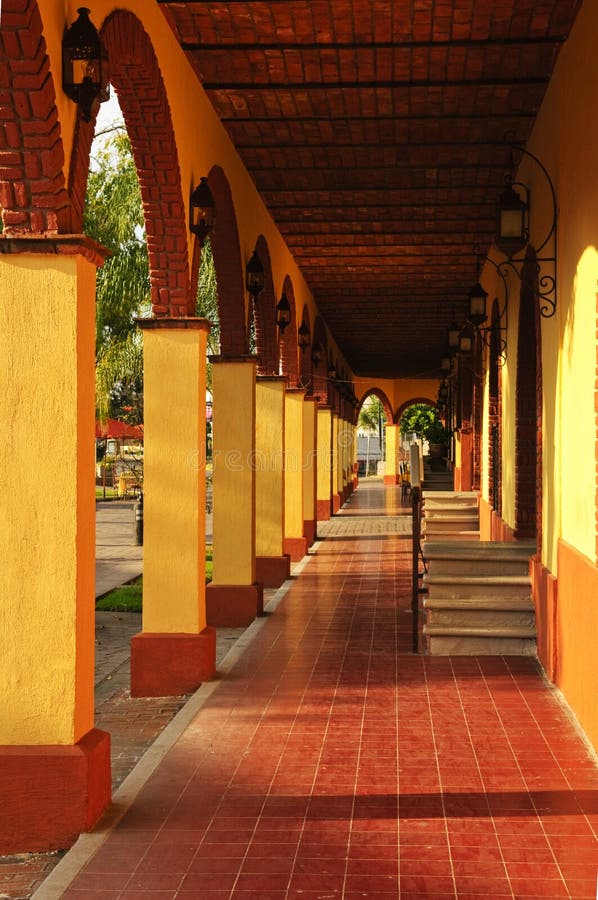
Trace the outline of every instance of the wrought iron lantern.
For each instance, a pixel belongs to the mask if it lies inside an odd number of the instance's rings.
[[[449,328],[447,336],[447,342],[449,351],[452,355],[457,352],[459,348],[459,338],[461,331],[461,329],[454,319]]]
[[[509,259],[522,250],[527,244],[529,239],[528,232],[528,204],[513,187],[511,182],[500,195],[498,206],[497,234],[495,239],[495,243],[499,250],[506,255]]]
[[[206,178],[202,177],[196,188],[192,191],[190,199],[190,220],[189,227],[191,232],[197,235],[202,245],[213,229],[215,220],[215,202]]]
[[[282,334],[291,322],[291,308],[285,292],[284,290],[276,308],[276,321],[281,333]]]
[[[311,355],[314,366],[317,367],[320,363],[323,353],[323,349],[321,344],[317,338],[316,338],[312,344]]]
[[[308,325],[304,320],[298,330],[298,345],[302,352],[306,350],[309,345],[310,341],[310,330]]]
[[[246,288],[248,292],[255,301],[264,288],[265,284],[265,278],[264,269],[260,259],[255,249],[246,267]]]
[[[481,326],[487,319],[486,303],[488,294],[478,281],[469,292],[469,306],[467,320],[475,326]]]
[[[77,104],[81,112],[83,120],[87,122],[91,120],[92,110],[95,102],[103,102],[109,99],[108,57],[100,39],[98,31],[89,18],[90,9],[81,6],[78,10],[78,17],[64,32],[62,43],[62,79],[63,89],[67,96]]]

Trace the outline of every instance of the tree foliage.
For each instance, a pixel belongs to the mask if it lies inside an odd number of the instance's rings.
[[[376,395],[371,395],[364,402],[360,411],[358,421],[358,426],[367,431],[377,432],[381,423],[386,424],[386,417],[382,403]]]
[[[199,269],[196,302],[196,314],[209,320],[212,326],[207,340],[207,350],[209,355],[218,355],[220,351],[220,328],[218,306],[218,291],[216,274],[211,244],[208,238],[202,247],[201,260]],[[207,362],[207,387],[211,394],[212,386],[212,368],[211,363]]]
[[[96,400],[98,413],[102,419],[112,416],[131,421],[141,421],[143,380],[142,342],[134,318],[149,312],[150,292],[149,266],[141,194],[129,139],[126,132],[116,129],[97,148],[94,143],[94,154],[88,179],[84,223],[85,233],[110,250],[111,255],[97,272],[96,291]]]
[[[401,418],[400,423],[400,428],[401,434],[405,434],[409,432],[414,432],[419,436],[433,443],[443,443],[447,440],[448,433],[444,426],[435,409],[429,405],[424,403],[416,403],[406,409]]]

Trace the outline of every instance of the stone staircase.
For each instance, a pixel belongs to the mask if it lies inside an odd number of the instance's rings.
[[[438,540],[427,540],[422,547],[428,570],[424,577],[424,585],[427,591],[423,604],[426,611],[426,622],[423,629],[428,654],[435,655],[536,655],[535,613],[531,595],[531,580],[529,576],[529,558],[535,551],[535,545],[527,543]]]
[[[422,490],[429,491],[452,491],[454,484],[453,472],[447,468],[445,460],[427,456],[423,456],[424,468],[422,486]]]
[[[479,538],[479,497],[477,492],[461,492],[423,489],[422,493],[423,505],[422,538],[426,541],[473,541]]]

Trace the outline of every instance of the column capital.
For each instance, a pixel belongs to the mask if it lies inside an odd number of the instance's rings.
[[[193,317],[137,317],[135,320],[137,325],[143,330],[171,329],[172,330],[196,330],[209,332],[211,328],[211,322],[205,318]]]
[[[257,366],[259,363],[259,359],[257,356],[249,354],[245,355],[233,356],[221,355],[217,354],[208,356],[209,361],[213,364],[228,363],[251,363]]]
[[[284,375],[259,375],[258,373],[257,378],[258,383],[267,382],[281,383],[285,383],[286,379]]]
[[[83,234],[68,234],[46,235],[31,234],[15,236],[7,235],[0,235],[0,253],[7,254],[22,254],[82,256],[97,266],[101,266],[110,255],[111,251],[92,239]]]

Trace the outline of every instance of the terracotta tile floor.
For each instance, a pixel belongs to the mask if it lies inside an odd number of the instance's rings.
[[[363,518],[396,513],[397,492],[377,484],[361,486],[341,516],[347,529],[323,542],[285,598],[143,788],[129,811],[64,894],[68,898],[200,898],[204,900],[310,900],[384,898],[585,898],[595,900],[598,859],[598,769],[558,699],[530,658],[434,658],[410,655],[409,541],[399,533],[368,535]]]

